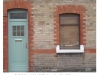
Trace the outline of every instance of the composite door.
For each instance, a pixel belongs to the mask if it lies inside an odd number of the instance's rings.
[[[9,42],[8,40],[9,44],[9,48],[8,52],[9,51],[8,53],[10,54],[8,54],[9,58],[8,56],[9,60],[9,69],[8,67],[9,72],[27,72],[28,70],[28,45],[27,47],[28,43],[27,45],[28,41],[28,28],[27,15],[27,11],[25,10],[12,10],[8,12],[8,17],[9,21],[8,24],[9,22],[8,29],[9,30],[8,34]]]

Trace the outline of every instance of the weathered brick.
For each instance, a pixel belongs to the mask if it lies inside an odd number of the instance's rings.
[[[4,7],[4,15],[6,14],[7,17],[7,8],[15,8],[23,6],[22,8],[26,8],[30,14],[29,15],[29,19],[32,19],[29,22],[29,28],[30,32],[28,33],[29,37],[29,55],[30,53],[29,62],[29,67],[30,71],[41,72],[48,71],[50,72],[57,69],[57,71],[87,71],[91,69],[95,69],[96,67],[96,46],[96,0],[25,0],[23,1],[27,1],[31,2],[31,6],[23,2],[16,7],[16,5],[8,4],[5,6]],[[82,25],[80,29],[83,34],[81,36],[81,44],[84,44],[86,53],[82,54],[56,54],[56,50],[55,49],[58,44],[59,44],[59,33],[56,32],[59,32],[59,26],[56,26],[59,25],[59,15],[55,15],[55,13],[62,13],[62,10],[65,14],[66,13],[65,10],[71,12],[71,11],[79,13],[83,13],[85,14],[80,16],[80,21]],[[4,34],[4,38],[7,38],[7,18],[5,18],[4,29],[5,27]],[[6,47],[8,44],[7,40],[4,39],[4,50],[6,51],[8,47]],[[55,10],[55,8],[59,8],[60,6],[64,8],[60,11]],[[82,7],[81,6],[82,6],[85,8],[85,9],[80,11]],[[10,0],[2,0],[5,2]],[[84,10],[85,10],[86,8],[86,11],[84,13]],[[7,71],[5,68],[4,71]],[[32,7],[32,9],[29,8]],[[75,11],[72,10],[76,9],[75,10]],[[57,19],[54,18],[57,17]],[[75,7],[78,6],[80,7]],[[6,52],[5,54],[7,55]],[[56,23],[57,25],[55,25]],[[84,30],[85,28],[85,32]],[[57,36],[58,38],[56,38]],[[15,0],[12,0],[13,1]],[[31,15],[31,18],[30,17]]]
[[[54,55],[56,54],[49,54],[51,55],[47,54],[35,54],[33,55],[34,61],[34,71],[47,71],[44,69],[48,69],[49,73],[50,71],[51,73],[52,69],[57,69],[59,72],[59,69],[63,71],[64,69],[64,71],[68,71],[68,69],[71,70],[80,69],[77,71],[82,70],[86,71],[87,67],[88,68],[92,69],[96,67],[96,61],[95,60],[96,56],[95,58],[95,53],[90,53],[92,54],[88,53],[84,53],[86,54],[60,54]]]

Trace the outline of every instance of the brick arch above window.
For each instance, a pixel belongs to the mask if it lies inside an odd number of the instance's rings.
[[[56,46],[60,44],[59,39],[60,41],[59,34],[60,36],[59,30],[60,24],[59,15],[62,14],[66,14],[64,13],[68,14],[67,13],[79,14],[80,16],[80,38],[79,36],[80,40],[80,45],[86,45],[86,38],[85,40],[86,36],[86,28],[85,21],[84,16],[85,18],[85,13],[86,9],[81,5],[76,5],[78,6],[74,5],[60,5],[56,6],[54,14],[55,14],[55,18],[54,21],[55,25],[54,23],[55,27],[54,30],[55,28],[55,34],[54,35],[55,39],[54,37],[55,41],[54,39],[55,45]]]

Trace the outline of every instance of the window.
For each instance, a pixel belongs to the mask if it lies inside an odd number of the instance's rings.
[[[80,47],[79,37],[79,33],[80,19],[79,20],[80,15],[78,14],[61,14],[59,15],[60,21],[60,47],[61,51],[63,49],[79,49]]]
[[[54,36],[55,36],[54,39],[55,39],[54,41],[54,45],[56,45],[56,53],[84,53],[84,47],[86,44],[86,26],[85,17],[84,19],[85,15],[86,7],[85,9],[83,5],[58,5],[55,9],[54,15],[55,14],[54,18],[54,22],[55,28],[54,26],[55,31]]]
[[[59,39],[60,37],[59,41],[60,41],[59,45],[57,45],[56,50],[57,53],[83,53],[84,51],[84,46],[82,45],[80,45],[80,15],[78,14],[71,14],[67,13],[69,14],[60,14],[59,17],[59,27],[60,27],[59,31],[60,29],[59,34]]]

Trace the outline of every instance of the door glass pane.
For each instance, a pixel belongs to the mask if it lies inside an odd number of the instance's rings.
[[[16,36],[16,32],[13,32],[13,36]]]
[[[24,26],[21,26],[21,36],[24,36]]]
[[[27,13],[10,13],[10,19],[27,19]]]
[[[20,31],[17,31],[17,36],[20,36]]]
[[[24,30],[24,26],[21,26],[21,30]]]
[[[24,36],[24,26],[13,26],[13,33],[12,31],[13,36]]]
[[[20,36],[20,32],[18,30],[17,32],[17,36]]]
[[[22,29],[21,33],[21,36],[24,36],[24,31]]]
[[[17,31],[20,31],[20,26],[17,26]]]
[[[15,36],[16,36],[16,26],[13,26],[12,29],[12,35]]]
[[[20,36],[20,26],[17,26],[17,36]]]
[[[16,31],[16,26],[13,26],[13,31]]]

